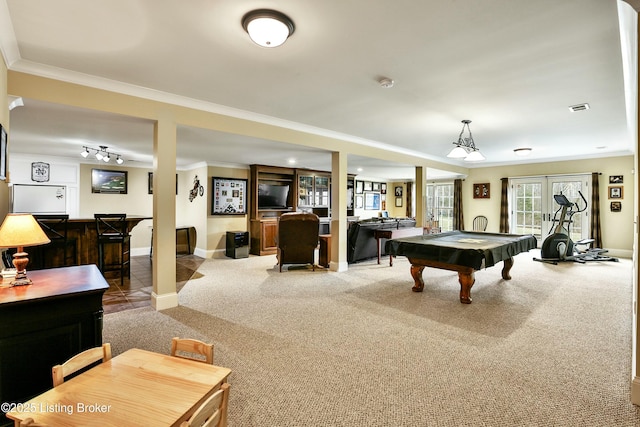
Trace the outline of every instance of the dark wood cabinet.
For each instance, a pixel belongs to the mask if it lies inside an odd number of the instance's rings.
[[[4,279],[0,288],[0,402],[14,403],[23,402],[43,392],[52,387],[51,367],[84,350],[102,344],[102,325],[103,319],[102,296],[109,286],[95,264],[33,271],[27,273],[33,285],[13,287],[7,287],[9,279]]]

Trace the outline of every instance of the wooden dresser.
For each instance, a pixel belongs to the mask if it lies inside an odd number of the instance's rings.
[[[83,350],[102,344],[102,325],[103,319],[102,296],[109,286],[95,264],[33,271],[28,271],[28,277],[33,281],[33,285],[7,287],[11,279],[2,279],[0,291],[0,402],[9,403],[26,401],[52,387],[51,368]],[[0,424],[6,419],[3,413]]]

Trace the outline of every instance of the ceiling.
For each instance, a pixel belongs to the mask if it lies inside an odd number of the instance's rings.
[[[56,0],[0,0],[0,24],[0,45],[9,69],[119,90],[200,105],[230,114],[395,150],[457,166],[473,167],[633,154],[625,95],[634,91],[624,84],[624,54],[616,0],[449,0],[393,0],[272,0],[191,0],[187,2],[147,0]],[[11,153],[39,153],[76,157],[85,145],[95,148],[103,144],[132,164],[151,165],[153,124],[149,121],[24,99],[24,105],[11,111]],[[296,158],[296,166],[330,170],[330,153],[320,150],[195,128],[178,127],[178,168],[205,161],[209,164],[261,164],[284,165]],[[266,6],[287,14],[295,22],[295,32],[284,45],[269,50],[252,43],[240,22],[246,12]],[[361,175],[391,179],[414,178],[413,165],[399,165],[360,156],[349,156],[349,173],[362,166]],[[472,164],[446,158],[461,130],[463,119],[469,119],[475,143],[488,160]],[[514,148],[532,147],[532,154],[525,159],[514,156]],[[569,106],[588,102],[589,110],[570,113]],[[383,88],[378,82],[383,76],[395,80],[392,88]],[[433,178],[443,172],[428,170]]]

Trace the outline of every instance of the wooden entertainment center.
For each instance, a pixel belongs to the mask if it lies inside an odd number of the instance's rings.
[[[331,204],[331,172],[257,165],[251,165],[250,172],[250,201],[249,205],[250,221],[250,253],[256,255],[268,255],[277,253],[278,219],[282,213],[296,211],[305,211],[314,213],[320,217],[321,223],[321,234],[328,232]],[[347,215],[353,215],[353,190],[350,195],[351,200],[347,201]],[[347,186],[353,189],[354,176],[349,175]]]

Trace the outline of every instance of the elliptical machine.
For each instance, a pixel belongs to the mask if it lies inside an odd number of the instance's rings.
[[[595,239],[584,239],[574,242],[570,239],[570,227],[573,221],[573,216],[586,210],[587,208],[587,202],[582,193],[578,191],[584,205],[581,209],[577,203],[570,202],[563,194],[554,195],[555,202],[560,206],[556,211],[551,223],[556,225],[554,230],[552,225],[553,233],[548,236],[544,241],[541,248],[541,258],[534,258],[535,261],[556,264],[559,262],[570,261],[582,263],[590,261],[611,261],[618,262],[617,258],[602,255],[608,250],[597,248],[590,248]],[[578,246],[586,246],[585,250],[579,250]]]

